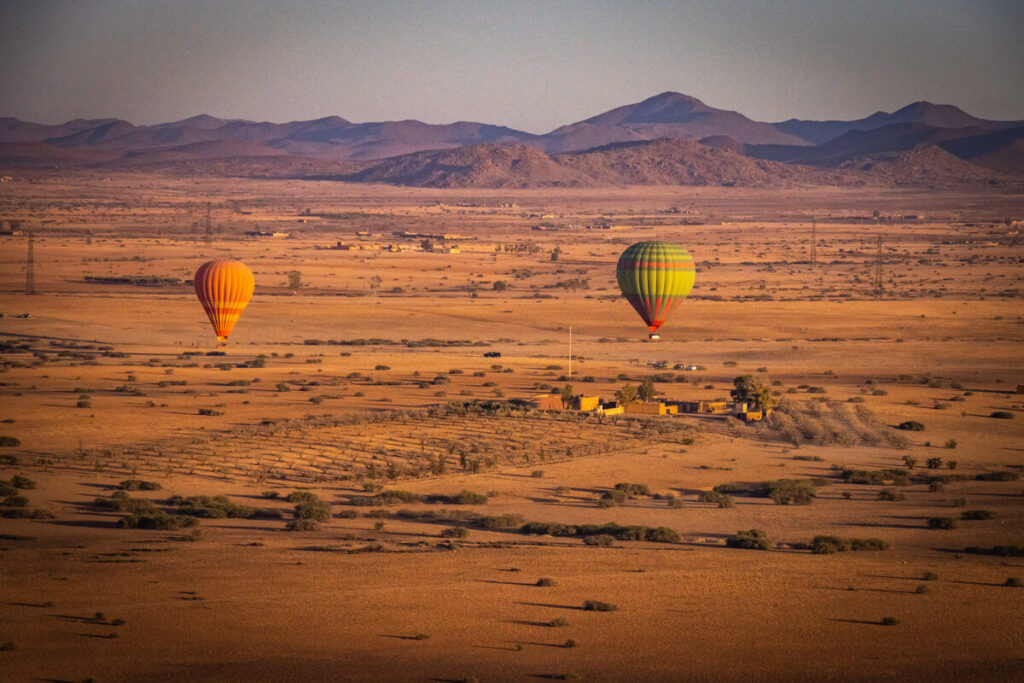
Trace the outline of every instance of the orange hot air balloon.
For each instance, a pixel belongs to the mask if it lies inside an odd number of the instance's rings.
[[[194,275],[194,285],[197,297],[205,310],[220,342],[225,343],[234,326],[250,299],[254,291],[255,282],[253,273],[246,265],[238,261],[219,259],[202,264]]]

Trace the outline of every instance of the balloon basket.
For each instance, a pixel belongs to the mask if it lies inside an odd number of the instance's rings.
[[[649,335],[649,340],[659,340],[660,338],[660,334],[656,333],[652,333],[650,334]]]

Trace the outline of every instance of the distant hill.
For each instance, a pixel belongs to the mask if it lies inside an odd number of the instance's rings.
[[[657,139],[667,137],[694,140],[717,135],[728,136],[746,143],[763,144],[771,143],[799,145],[808,144],[802,138],[779,130],[771,124],[756,122],[737,112],[715,109],[694,98],[676,92],[666,92],[638,103],[619,107],[580,122],[561,127],[541,137],[543,148],[552,153],[583,150],[611,143]]]
[[[851,121],[820,121],[792,119],[774,124],[777,129],[815,145],[825,143],[853,130],[867,131],[897,124],[914,123],[940,128],[966,128],[975,127],[993,129],[1009,128],[1024,125],[1024,121],[996,121],[977,118],[952,105],[938,105],[923,101],[918,101],[891,113],[881,111],[864,118]]]
[[[868,155],[847,160],[838,166],[841,171],[854,171],[870,174],[873,178],[895,186],[911,186],[935,188],[945,188],[962,187],[967,184],[984,185],[1003,185],[1012,184],[1019,186],[1019,182],[968,162],[953,155],[936,145],[924,144],[909,150]]]
[[[520,187],[652,184],[735,185],[838,184],[868,182],[887,184],[1006,184],[1005,176],[1024,176],[1024,123],[979,119],[954,106],[917,102],[891,113],[881,112],[853,121],[805,121],[794,119],[776,124],[755,121],[737,112],[717,109],[682,93],[666,92],[636,103],[621,106],[541,135],[479,122],[430,124],[415,120],[355,123],[339,116],[283,123],[219,118],[204,114],[173,122],[140,126],[118,119],[78,119],[55,126],[0,117],[0,169],[55,167],[139,168],[186,173],[271,177],[335,177],[357,182],[378,182],[439,187]]]

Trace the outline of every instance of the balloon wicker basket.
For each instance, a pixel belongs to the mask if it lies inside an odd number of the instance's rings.
[[[656,332],[653,332],[649,334],[649,340],[659,340],[660,338],[660,334]]]

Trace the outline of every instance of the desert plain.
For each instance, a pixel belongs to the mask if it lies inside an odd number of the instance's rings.
[[[1004,189],[959,191],[869,187],[772,189],[667,187],[521,190],[438,190],[304,180],[205,178],[138,172],[100,173],[22,172],[0,186],[0,214],[15,234],[0,236],[0,437],[0,480],[8,482],[0,517],[0,679],[13,681],[620,680],[1020,680],[1024,675],[1024,415],[1023,196]],[[780,405],[769,419],[749,424],[730,414],[602,415],[531,408],[532,397],[564,388],[609,400],[625,385],[651,380],[659,397],[679,401],[728,400],[736,377],[748,374],[770,386]],[[617,290],[615,260],[629,244],[649,238],[677,242],[694,255],[698,283],[655,340]],[[243,260],[255,272],[256,292],[226,346],[220,348],[188,281],[201,263],[218,256]],[[133,509],[181,528],[130,528]],[[35,295],[25,295],[28,231],[33,235]],[[781,479],[804,493],[793,498],[766,493]],[[295,519],[315,496],[318,521]]]

